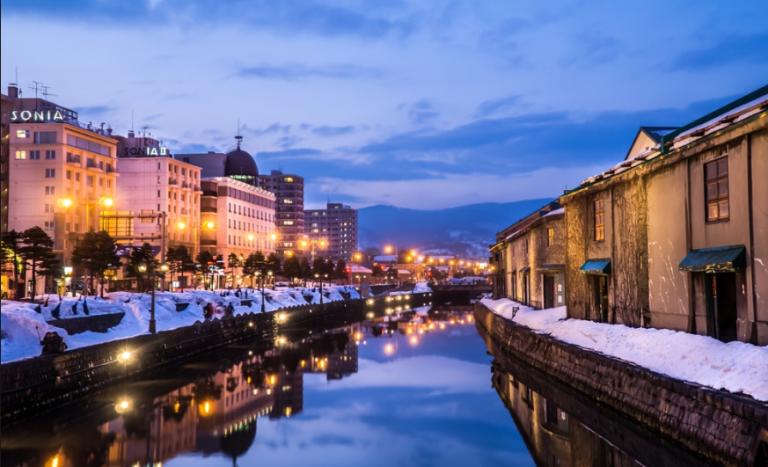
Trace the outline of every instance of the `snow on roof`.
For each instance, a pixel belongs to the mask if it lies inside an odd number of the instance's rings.
[[[372,273],[372,270],[368,268],[358,265],[352,265],[350,269],[351,273]]]
[[[401,274],[408,275],[412,274],[411,271],[404,269],[398,269],[398,274]]]
[[[681,143],[675,144],[675,148],[685,144],[684,140],[690,135],[696,133],[709,127],[714,126],[724,120],[729,120],[729,117],[740,116],[732,121],[721,122],[723,126],[726,126],[749,117],[761,111],[764,103],[768,102],[768,95],[763,95],[728,112],[718,115],[704,123],[683,132],[673,140]]]
[[[562,208],[556,209],[548,213],[541,217],[545,217],[559,215],[564,214],[564,207],[560,207]]]
[[[390,261],[395,261],[397,257],[395,256],[397,255],[379,255],[381,256],[377,256],[373,257],[374,261],[379,261],[383,262]]]

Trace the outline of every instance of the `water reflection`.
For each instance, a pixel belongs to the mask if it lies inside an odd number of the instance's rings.
[[[2,446],[2,465],[24,467],[95,467],[185,465],[249,465],[257,458],[274,463],[317,463],[309,446],[338,450],[350,448],[364,459],[373,438],[401,436],[413,445],[405,464],[420,456],[439,458],[441,454],[426,455],[431,446],[440,445],[434,436],[460,440],[469,446],[459,459],[477,458],[473,444],[488,444],[488,439],[475,439],[460,426],[462,417],[489,418],[485,415],[463,411],[455,395],[471,393],[487,396],[487,357],[478,344],[469,308],[426,308],[398,311],[341,328],[293,339],[277,337],[273,345],[235,346],[155,376],[94,397],[76,410],[70,410],[6,431]],[[260,453],[254,451],[259,423],[270,428]],[[305,377],[314,402],[313,413],[305,415]],[[266,419],[273,421],[292,419],[301,414],[299,425],[264,425]],[[458,337],[474,343],[470,347],[456,345]],[[514,437],[514,428],[507,423],[506,434]],[[521,449],[514,449],[512,460],[518,458]],[[384,442],[379,448],[389,452],[390,447]],[[483,453],[495,459],[502,453]],[[484,427],[499,421],[482,421]],[[401,426],[404,419],[411,421],[410,426]],[[493,425],[492,431],[506,433]],[[328,466],[338,462],[328,459]]]
[[[582,466],[607,467],[630,466],[696,466],[709,464],[686,450],[618,414],[516,359],[511,355],[502,351],[483,329],[478,329],[494,359],[492,365],[492,384],[505,404],[537,465],[559,467]]]

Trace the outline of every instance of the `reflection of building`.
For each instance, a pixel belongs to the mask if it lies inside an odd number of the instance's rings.
[[[270,175],[260,175],[260,182],[261,187],[275,194],[276,198],[276,224],[280,239],[275,247],[282,258],[300,253],[299,244],[304,235],[304,178],[293,174],[284,174],[279,170],[272,170]]]
[[[344,331],[334,334],[327,334],[314,339],[315,343],[319,340],[329,340],[333,342],[334,347],[332,353],[311,351],[308,363],[304,369],[304,373],[325,373],[328,380],[342,379],[344,377],[358,372],[358,345],[353,339],[354,333],[350,331]],[[339,342],[345,342],[342,350],[338,349]]]
[[[273,407],[270,413],[270,419],[274,419],[296,415],[303,411],[303,372],[300,368],[292,373],[282,368],[276,375],[276,381],[272,388],[273,394]]]
[[[327,209],[311,210],[306,210],[304,214],[304,226],[305,234],[311,239],[324,239],[328,241],[328,249],[319,254],[335,261],[341,260],[350,261],[357,250],[358,236],[358,215],[357,210],[345,205],[337,203],[327,203]]]

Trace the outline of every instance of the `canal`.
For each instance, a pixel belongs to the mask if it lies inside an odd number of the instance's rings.
[[[538,466],[701,465],[685,452],[609,412],[501,354],[481,328],[477,330],[469,307],[424,307],[397,315],[398,321],[382,317],[332,329],[304,329],[262,340],[231,346],[98,394],[77,404],[2,430],[2,465],[11,467],[300,465],[341,466],[381,465],[450,466],[499,465]]]

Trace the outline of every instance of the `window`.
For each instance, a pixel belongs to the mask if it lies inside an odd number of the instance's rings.
[[[55,195],[55,186],[46,186],[45,189],[45,194],[48,195]]]
[[[55,169],[51,168],[47,169],[45,169],[45,178],[55,178]]]
[[[34,144],[56,144],[56,131],[48,131],[46,132],[34,132]]]
[[[46,160],[55,160],[56,156],[56,151],[54,150],[47,150],[45,151],[46,155]]]
[[[547,246],[552,246],[554,243],[554,228],[548,228],[547,235]]]
[[[71,170],[67,170],[66,173],[66,178],[67,180],[71,180],[72,178],[72,172]]]
[[[54,222],[52,221],[46,221],[44,224],[44,230],[49,231],[53,231],[54,229]]]
[[[34,150],[30,151],[30,159],[33,160],[39,160],[40,158],[40,151],[38,150]]]
[[[16,151],[15,152],[15,159],[18,160],[23,160],[27,158],[27,156],[26,151],[22,150],[18,150]]]
[[[101,178],[99,178],[98,181],[99,186],[102,187],[103,187],[103,181],[105,181]]]
[[[160,198],[161,196],[161,190],[157,190],[157,197]]]
[[[159,161],[157,164],[157,170],[161,170],[161,164]]]
[[[80,181],[81,177],[80,178],[80,173],[75,173],[75,181],[78,182]]]
[[[111,180],[107,180],[107,188],[111,188]]]
[[[729,219],[729,201],[728,196],[729,192],[728,177],[728,159],[727,156],[705,164],[705,171],[707,222],[719,221]]]
[[[45,206],[45,211],[46,213],[50,213],[54,212],[54,205],[52,204],[47,203],[43,206]]]
[[[30,137],[30,133],[29,130],[16,130],[16,137],[19,138],[25,139]]]
[[[594,241],[601,242],[605,240],[605,230],[604,207],[604,199],[594,200]]]
[[[93,186],[94,178],[92,175],[87,175],[86,178],[86,186]]]

